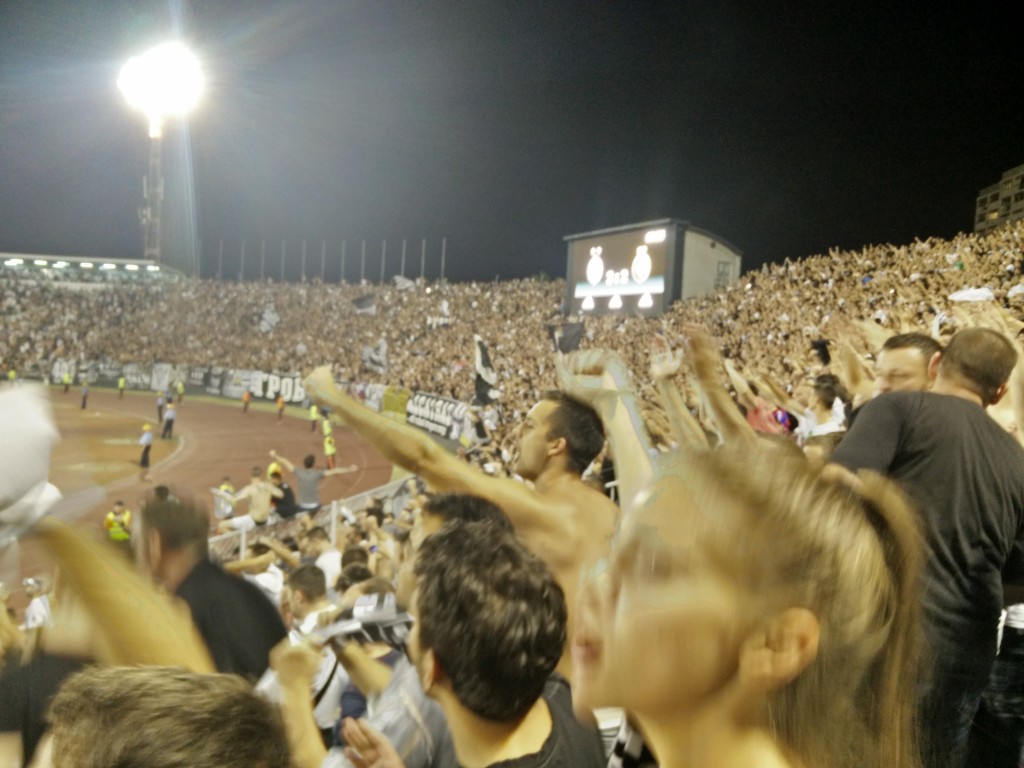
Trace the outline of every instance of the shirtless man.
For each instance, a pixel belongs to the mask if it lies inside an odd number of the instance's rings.
[[[245,515],[224,520],[219,523],[218,532],[222,533],[237,530],[250,530],[266,524],[272,510],[271,498],[281,499],[285,494],[272,483],[262,478],[262,471],[260,467],[253,467],[250,483],[235,494],[229,494],[218,489],[210,489],[214,493],[234,503],[249,498],[249,512]]]
[[[565,593],[569,612],[569,635],[571,639],[576,595],[582,572],[607,554],[619,511],[608,498],[581,481],[581,475],[605,445],[600,417],[588,406],[560,392],[549,393],[528,412],[520,437],[520,455],[515,471],[532,484],[488,476],[443,449],[433,439],[413,427],[392,422],[343,394],[335,385],[329,367],[321,367],[305,381],[307,394],[320,404],[329,406],[343,421],[372,443],[388,460],[424,478],[434,491],[470,494],[485,498],[506,513],[522,543],[546,562]],[[568,677],[572,667],[566,651],[557,670]]]

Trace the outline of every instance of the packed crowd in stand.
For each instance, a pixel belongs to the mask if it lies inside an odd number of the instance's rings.
[[[300,373],[328,363],[339,381],[392,384],[468,402],[474,398],[473,337],[478,333],[487,345],[498,379],[500,409],[514,425],[540,394],[556,385],[549,326],[560,322],[564,281],[529,280],[456,284],[418,284],[405,291],[393,286],[169,281],[156,284],[118,284],[105,290],[74,291],[5,271],[1,274],[5,323],[0,332],[1,364],[25,373],[47,371],[52,359],[149,363],[154,361]],[[684,324],[701,324],[721,348],[724,357],[741,369],[767,377],[792,394],[810,376],[826,371],[811,344],[826,339],[834,356],[843,342],[863,356],[875,351],[885,336],[908,331],[951,333],[969,305],[948,299],[958,291],[990,291],[992,305],[1024,310],[1024,231],[1014,225],[982,235],[961,235],[949,241],[932,238],[903,246],[869,246],[855,252],[835,252],[767,266],[746,275],[726,290],[675,305],[658,320],[615,316],[587,317],[583,346],[617,350],[633,372],[647,373],[651,334],[660,331],[674,347]],[[387,373],[376,373],[362,366],[363,347],[377,345],[382,338],[387,344]],[[640,387],[657,442],[666,442],[653,383]],[[357,314],[353,301],[368,294],[374,296],[375,314]],[[267,310],[272,310],[274,322],[260,326]]]
[[[326,474],[315,457],[260,457],[247,487],[216,489],[218,513],[159,486],[136,511],[117,507],[106,517],[104,547],[45,517],[30,531],[52,554],[58,570],[26,585],[31,602],[23,617],[0,616],[0,768],[40,751],[57,765],[467,766],[770,766],[991,767],[1020,764],[1024,717],[1013,682],[1023,677],[1024,617],[1015,585],[1024,581],[1024,455],[1017,428],[1024,405],[1018,334],[1024,326],[1024,225],[988,233],[832,252],[753,271],[723,291],[674,305],[661,317],[586,316],[579,351],[556,356],[549,327],[562,325],[563,281],[377,286],[177,281],[76,291],[4,272],[0,358],[8,371],[49,371],[53,358],[209,365],[302,373],[311,403],[353,429],[413,477],[399,494],[344,516],[332,541],[317,487]],[[412,425],[397,423],[360,403],[361,384],[388,384],[474,403],[476,336],[486,342],[499,396],[472,409],[478,437],[453,453]],[[41,515],[50,432],[27,387],[0,394],[17,450],[1,463],[0,520],[11,530]],[[220,564],[210,562],[208,537],[219,516],[221,530],[245,529],[250,547]],[[592,713],[608,706],[625,711],[604,749]],[[385,340],[386,372],[365,369],[362,353]],[[166,599],[170,593],[189,605],[191,622]]]

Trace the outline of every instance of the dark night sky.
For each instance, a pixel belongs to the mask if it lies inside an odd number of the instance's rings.
[[[165,141],[167,249],[173,259],[195,242],[209,272],[223,237],[228,265],[246,238],[251,255],[264,237],[275,262],[286,238],[293,268],[300,239],[307,238],[318,269],[321,239],[335,263],[345,238],[351,272],[360,239],[368,239],[368,275],[379,275],[380,241],[387,239],[389,275],[404,237],[418,270],[419,239],[429,238],[429,272],[436,272],[440,237],[448,237],[448,275],[459,280],[565,273],[565,234],[664,217],[679,217],[721,235],[744,251],[744,266],[841,248],[970,230],[976,192],[1024,160],[1024,69],[1019,58],[1019,38],[1010,17],[983,10],[879,8],[827,9],[823,3],[541,2],[347,2],[343,0],[205,0],[183,5],[121,0],[4,0],[0,5],[0,251],[119,257],[142,255],[137,213],[148,147],[143,120],[125,106],[114,84],[123,60],[177,30],[202,56],[208,92],[188,128],[169,127]]]

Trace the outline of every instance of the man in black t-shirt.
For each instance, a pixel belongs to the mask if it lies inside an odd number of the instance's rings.
[[[298,510],[294,493],[290,485],[283,480],[283,475],[279,472],[273,472],[270,476],[270,481],[282,494],[279,498],[275,498],[272,502],[275,511],[280,518],[287,519],[297,515]]]
[[[571,766],[578,768],[603,766],[605,762],[598,731],[580,724],[573,717],[568,683],[560,677],[552,677],[566,639],[566,610],[564,596],[547,567],[519,543],[514,533],[493,524],[452,521],[421,544],[414,563],[415,587],[411,610],[417,622],[408,646],[427,694],[439,703],[447,718],[460,764],[494,764],[517,768]]]
[[[227,574],[207,558],[207,536],[209,521],[205,508],[172,497],[163,500],[155,499],[145,504],[140,513],[138,534],[133,537],[137,563],[155,580],[188,604],[195,625],[206,645],[218,671],[238,674],[253,680],[259,678],[269,665],[269,651],[288,634],[277,610],[255,585]]]
[[[1003,598],[1002,581],[1020,581],[1024,551],[1024,450],[984,410],[1005,395],[1007,381],[1018,356],[1012,343],[992,330],[976,328],[957,332],[942,355],[936,354],[929,363],[929,373],[936,378],[932,392],[895,392],[883,394],[866,404],[831,460],[848,469],[873,469],[898,480],[919,507],[922,532],[929,551],[922,594],[925,636],[929,644],[931,667],[927,669],[921,707],[923,749],[926,768],[961,765],[967,735],[996,652],[996,634]]]

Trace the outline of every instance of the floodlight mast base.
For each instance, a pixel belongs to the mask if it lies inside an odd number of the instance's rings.
[[[151,127],[150,136],[150,149],[148,173],[144,180],[144,205],[139,209],[140,221],[144,237],[144,258],[156,264],[162,264],[161,233],[161,215],[164,193],[161,159],[161,139],[159,130],[154,137]]]

